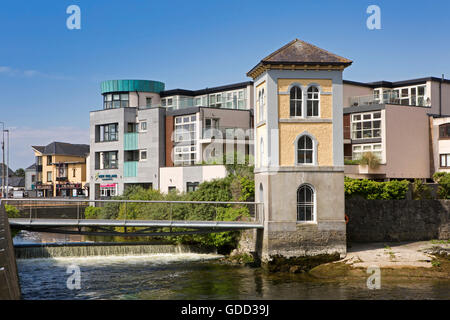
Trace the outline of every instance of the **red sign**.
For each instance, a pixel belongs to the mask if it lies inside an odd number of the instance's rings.
[[[116,187],[116,184],[102,184],[99,186],[103,188],[108,187]]]

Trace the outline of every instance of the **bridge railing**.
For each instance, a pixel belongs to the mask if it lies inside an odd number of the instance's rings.
[[[80,220],[87,219],[110,220],[142,220],[175,221],[179,220],[200,221],[234,221],[263,223],[263,203],[255,202],[223,201],[175,201],[153,200],[124,200],[120,199],[100,200],[53,198],[24,198],[22,199],[1,199],[6,203],[16,208],[18,212],[16,218],[27,218],[31,221],[38,219],[73,219]]]

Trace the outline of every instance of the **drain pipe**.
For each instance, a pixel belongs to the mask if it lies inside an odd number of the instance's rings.
[[[139,109],[139,105],[140,97],[138,91],[137,90],[135,91],[137,95],[137,104],[136,108]]]
[[[439,115],[442,116],[442,84],[444,81],[444,74],[442,74],[442,76],[439,87]]]

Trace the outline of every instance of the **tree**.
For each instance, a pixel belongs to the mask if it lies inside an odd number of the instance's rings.
[[[15,176],[20,177],[25,177],[25,170],[22,168],[18,168],[20,169],[17,169],[14,173]]]

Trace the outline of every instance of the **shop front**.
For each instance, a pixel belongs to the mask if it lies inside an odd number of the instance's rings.
[[[84,196],[83,188],[81,183],[67,183],[63,184],[56,184],[56,196],[61,197],[73,197]]]
[[[53,197],[53,185],[51,184],[37,184],[36,187],[37,197]]]
[[[100,184],[100,197],[103,198],[108,198],[113,197],[118,195],[117,189],[117,183],[108,183],[106,184]]]

